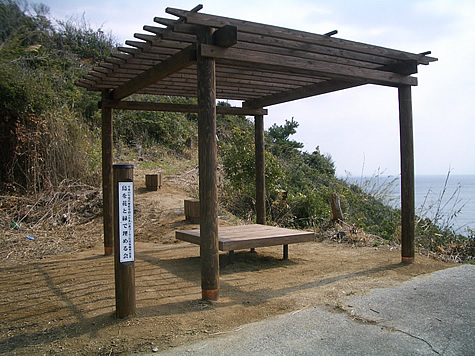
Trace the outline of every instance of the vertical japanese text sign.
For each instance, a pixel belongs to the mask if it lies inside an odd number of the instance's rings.
[[[119,182],[118,184],[119,222],[119,249],[120,263],[129,262],[134,262],[134,235],[133,212],[133,182]]]

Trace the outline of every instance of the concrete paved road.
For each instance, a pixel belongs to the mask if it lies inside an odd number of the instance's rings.
[[[330,311],[322,308],[312,308],[246,325],[238,330],[160,353],[164,355],[341,355],[475,355],[475,265],[463,265],[434,273],[425,277],[418,277],[397,287],[375,290],[368,296],[351,299],[348,303],[351,313]]]

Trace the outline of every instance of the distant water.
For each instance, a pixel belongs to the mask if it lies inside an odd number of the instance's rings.
[[[433,220],[437,216],[441,217],[439,225],[448,226],[452,226],[456,232],[468,236],[468,229],[475,230],[475,175],[450,175],[446,183],[447,175],[421,175],[416,177],[415,197],[416,199],[416,215],[428,217]],[[389,205],[400,208],[400,182],[399,177],[383,176],[378,177],[350,177],[346,178],[350,183],[360,185],[367,191],[380,192],[386,190],[383,194],[387,199],[385,200]],[[457,213],[455,217],[453,213]]]

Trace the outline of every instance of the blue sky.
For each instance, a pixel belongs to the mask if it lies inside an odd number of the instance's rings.
[[[186,0],[142,0],[138,1],[106,0],[40,0],[49,7],[52,18],[64,20],[72,16],[84,16],[91,26],[109,31],[122,43],[133,38],[133,33],[148,33],[142,29],[143,25],[153,25],[154,16],[173,17],[165,13],[165,7],[191,9],[201,2],[204,6],[202,12],[248,20],[323,34],[336,29],[338,33],[336,37],[418,53],[430,50],[440,60],[427,66],[419,66],[419,85],[413,88],[413,104],[416,174],[446,174],[450,168],[453,174],[475,174],[475,68],[473,64],[475,56],[475,1],[471,0],[331,0],[252,0],[231,1],[215,0],[192,1]],[[281,124],[293,117],[300,125],[294,139],[305,144],[305,150],[311,152],[318,145],[321,152],[331,154],[339,176],[372,175],[379,172],[389,175],[399,175],[399,135],[397,89],[378,86],[365,86],[269,107],[269,114],[265,119],[267,128],[274,123]]]

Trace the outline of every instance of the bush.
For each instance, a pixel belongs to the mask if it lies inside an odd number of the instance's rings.
[[[2,147],[0,155],[2,189],[13,189],[17,191],[30,191],[34,192],[57,185],[64,179],[78,179],[88,183],[98,183],[98,154],[100,147],[95,127],[86,127],[85,120],[92,124],[92,118],[97,117],[98,93],[88,93],[74,85],[78,78],[85,74],[94,61],[109,53],[113,42],[106,36],[101,36],[99,31],[94,31],[87,27],[77,27],[75,31],[93,39],[94,47],[101,54],[84,56],[73,51],[84,51],[84,43],[79,43],[77,38],[66,32],[54,27],[48,17],[48,8],[41,5],[34,6],[31,13],[27,1],[21,10],[17,2],[3,0],[0,4],[0,86],[0,136],[2,140]],[[57,45],[67,43],[71,44],[67,48]],[[71,45],[75,40],[77,44],[76,49]],[[88,63],[80,59],[87,56]]]
[[[183,114],[177,113],[149,112],[141,112],[126,111],[122,112],[117,112],[114,116],[114,137],[119,140],[130,146],[138,146],[149,147],[155,144],[159,144],[168,147],[177,152],[182,152],[197,135],[196,122],[187,119]]]
[[[225,174],[224,181],[224,188],[222,192],[222,200],[224,205],[233,213],[243,218],[250,219],[254,219],[255,211],[255,148],[253,128],[249,122],[245,128],[237,126],[232,127],[230,134],[222,134],[226,139],[220,140],[220,148],[223,166]],[[269,152],[265,152],[266,165],[265,170],[266,191],[267,201],[275,198],[281,188],[281,182],[285,181],[284,174],[276,158]],[[221,132],[229,132],[221,126]]]

